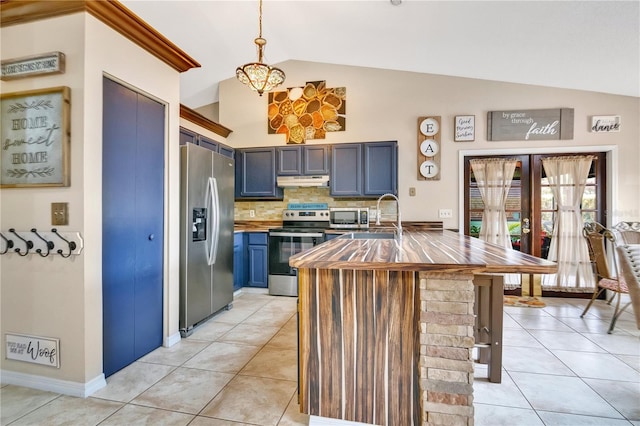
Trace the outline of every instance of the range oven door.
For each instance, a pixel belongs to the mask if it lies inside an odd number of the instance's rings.
[[[269,239],[268,250],[269,254],[268,267],[268,271],[269,275],[281,275],[296,276],[296,269],[289,266],[289,258],[298,253],[313,247],[323,242],[324,233],[311,233],[289,232],[276,231],[269,233]]]

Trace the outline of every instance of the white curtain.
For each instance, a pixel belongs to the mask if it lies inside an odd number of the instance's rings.
[[[595,286],[594,278],[589,258],[587,245],[582,233],[583,224],[581,208],[581,203],[584,190],[593,158],[592,156],[545,157],[542,161],[557,207],[548,259],[558,263],[558,273],[543,275],[542,280],[542,289],[569,292],[586,292],[592,290]]]
[[[517,162],[518,161],[514,159],[490,158],[488,159],[475,159],[470,162],[484,206],[483,214],[479,236],[480,239],[513,250],[509,231],[505,208],[507,199]],[[520,274],[506,274],[504,278],[504,289],[513,289],[520,286]]]

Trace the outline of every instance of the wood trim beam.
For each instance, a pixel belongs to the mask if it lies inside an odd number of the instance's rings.
[[[226,138],[232,131],[232,130],[224,126],[209,119],[197,112],[184,105],[180,104],[180,117],[198,125],[217,134]]]
[[[48,1],[28,0],[1,0],[0,5],[0,27],[10,26],[74,13],[85,12],[89,13],[101,21],[180,72],[184,72],[192,68],[200,67],[200,64],[117,0],[52,0]]]

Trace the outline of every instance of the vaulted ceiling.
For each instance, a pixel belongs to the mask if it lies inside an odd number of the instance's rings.
[[[319,62],[457,76],[594,91],[640,97],[640,1],[431,1],[405,0],[396,5],[387,0],[301,0],[293,1],[265,0],[263,6],[263,36],[268,41],[265,51],[265,61],[272,65],[291,60]],[[123,4],[159,31],[203,66],[181,74],[181,102],[192,109],[218,101],[218,82],[235,76],[235,67],[258,59],[253,39],[258,36],[258,0],[236,1],[201,0],[197,1],[123,0]]]

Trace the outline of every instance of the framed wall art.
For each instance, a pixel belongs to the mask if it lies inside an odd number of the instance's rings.
[[[1,96],[1,114],[0,187],[24,187],[69,186],[70,100],[70,87],[51,88],[3,94]]]
[[[454,131],[454,141],[459,142],[474,141],[475,137],[475,115],[462,115],[460,116],[455,116]]]

